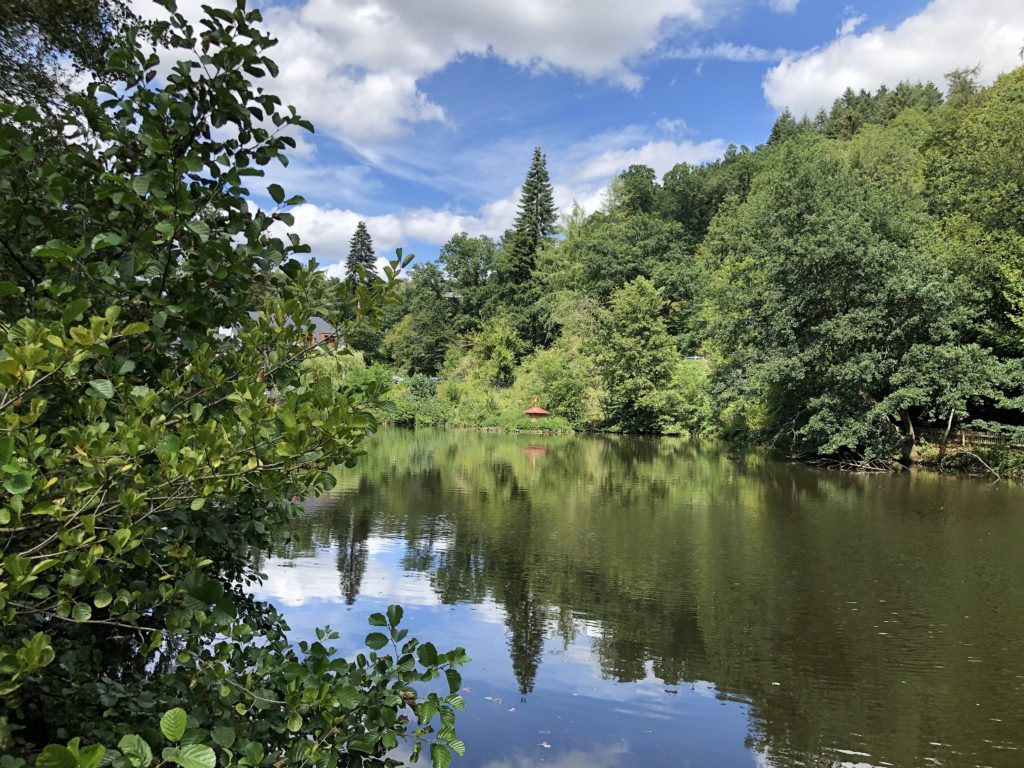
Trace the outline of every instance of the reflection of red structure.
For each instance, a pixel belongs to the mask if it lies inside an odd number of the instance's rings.
[[[525,448],[524,451],[530,458],[530,463],[531,469],[536,469],[536,457],[545,455],[546,451],[546,447],[538,445],[530,445]]]
[[[535,421],[539,418],[544,418],[550,415],[550,412],[536,405],[538,399],[535,395],[532,399],[533,406],[524,411],[524,414],[530,416],[531,421]]]

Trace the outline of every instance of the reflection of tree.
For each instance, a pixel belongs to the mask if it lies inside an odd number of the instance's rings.
[[[340,589],[348,605],[352,605],[359,591],[366,568],[368,556],[367,540],[371,530],[371,510],[365,505],[359,505],[347,515],[348,519],[344,519],[345,515],[340,515],[336,522],[339,526],[335,529],[338,550],[337,564],[340,580]]]
[[[509,634],[509,648],[514,673],[519,685],[520,694],[524,697],[533,691],[543,649],[546,607],[532,592],[525,579],[510,583],[503,596],[503,601],[506,613],[506,623]]]
[[[493,436],[467,432],[389,431],[352,473],[342,475],[335,499],[299,522],[293,545],[296,552],[331,543],[348,543],[342,577],[344,594],[355,594],[365,561],[365,539],[370,530],[407,540],[404,568],[426,572],[442,602],[493,600],[504,609],[512,665],[523,696],[533,690],[541,662],[546,622],[566,640],[585,628],[604,675],[623,681],[643,679],[651,671],[666,684],[710,680],[723,695],[751,703],[750,743],[773,765],[829,765],[837,745],[900,765],[917,765],[938,754],[930,741],[959,744],[975,763],[1012,766],[1009,756],[986,745],[1007,741],[999,721],[1024,712],[1024,688],[1012,674],[1024,649],[1024,584],[1007,564],[1024,561],[1024,516],[934,513],[921,510],[1008,510],[1020,507],[1020,489],[990,487],[929,476],[874,478],[817,472],[748,455],[734,456],[682,440]],[[542,440],[547,452],[532,471],[526,447]],[[969,664],[967,653],[985,665]]]

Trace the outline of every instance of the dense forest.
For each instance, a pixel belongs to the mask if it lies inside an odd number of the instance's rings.
[[[835,458],[864,467],[920,458],[921,427],[947,434],[961,426],[1014,434],[1021,423],[1024,309],[1024,72],[1023,67],[979,88],[976,69],[950,73],[945,94],[932,83],[847,93],[811,120],[784,112],[761,147],[732,147],[716,163],[674,166],[660,181],[649,166],[630,166],[612,182],[603,209],[587,216],[579,208],[559,221],[543,154],[536,149],[522,190],[516,222],[499,240],[458,233],[442,248],[438,260],[416,265],[381,330],[352,341],[371,365],[358,375],[402,378],[393,398],[392,420],[417,424],[527,427],[522,411],[534,397],[552,412],[549,428],[716,435],[773,446],[791,456]]]

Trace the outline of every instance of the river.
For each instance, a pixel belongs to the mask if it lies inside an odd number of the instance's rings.
[[[457,723],[468,754],[454,764],[468,768],[687,766],[1024,766],[1024,487],[919,472],[868,476],[824,471],[686,440],[574,436],[499,435],[473,432],[387,429],[372,438],[356,469],[339,471],[338,488],[307,505],[289,546],[261,564],[267,578],[257,593],[283,610],[296,638],[312,638],[314,627],[329,624],[343,633],[342,652],[359,649],[369,615],[396,601],[404,606],[411,634],[445,649],[464,645],[473,660],[463,671],[467,708]]]

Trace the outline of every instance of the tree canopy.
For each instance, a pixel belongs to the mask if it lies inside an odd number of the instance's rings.
[[[514,227],[499,241],[457,235],[442,251],[443,274],[422,273],[432,301],[403,322],[451,317],[446,352],[433,351],[429,370],[451,379],[438,388],[431,417],[463,423],[509,423],[537,393],[580,428],[712,433],[774,446],[790,455],[882,468],[917,459],[928,449],[922,431],[970,426],[1016,435],[1024,429],[1022,368],[1024,200],[1022,67],[982,89],[974,69],[951,72],[946,97],[933,83],[904,83],[872,92],[847,90],[830,109],[808,119],[783,110],[763,146],[729,147],[721,159],[701,165],[679,163],[659,179],[651,168],[634,164],[612,180],[604,207],[588,214],[576,208],[556,231],[548,196],[535,193],[550,186],[541,152],[535,151]],[[523,342],[515,369],[498,377],[485,375],[489,358],[473,352],[475,334],[497,316],[510,320]],[[583,381],[570,381],[555,371],[573,371]],[[414,358],[392,357],[399,367]]]

